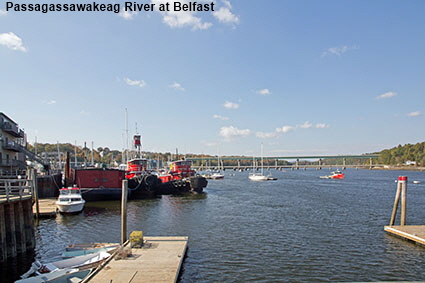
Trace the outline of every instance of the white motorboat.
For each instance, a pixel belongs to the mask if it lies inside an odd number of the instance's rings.
[[[71,188],[66,188],[60,189],[60,194],[57,201],[56,202],[56,206],[60,213],[77,213],[82,211],[84,207],[85,203],[85,201],[82,197],[80,189],[75,187],[69,187]]]
[[[224,178],[224,174],[223,174],[219,172],[215,172],[209,176],[211,177],[209,178],[214,179],[222,179]]]
[[[253,181],[267,181],[268,179],[268,177],[263,175],[264,174],[253,173],[249,175],[249,179]]]
[[[30,270],[20,277],[24,279],[29,277],[34,274],[37,276],[44,273],[49,273],[64,269],[68,269],[77,268],[81,270],[86,269],[94,268],[106,259],[112,255],[107,252],[102,252],[97,253],[79,256],[74,257],[58,261],[52,262],[45,264],[40,263],[39,261],[35,261],[31,266]]]
[[[35,283],[52,282],[56,283],[79,282],[87,276],[89,275],[92,269],[83,270],[75,269],[60,269],[53,272],[48,273],[44,273],[34,276],[28,278],[22,279],[15,281],[15,283]]]

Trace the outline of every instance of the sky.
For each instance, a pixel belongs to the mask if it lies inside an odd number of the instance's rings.
[[[153,11],[125,11],[123,0],[13,0],[13,8],[7,10],[6,0],[0,0],[0,110],[16,122],[26,132],[29,143],[68,143],[100,147],[123,150],[136,132],[142,135],[143,150],[154,152],[171,152],[219,155],[259,155],[262,143],[265,156],[337,155],[371,153],[402,144],[425,142],[425,1],[357,0],[334,1],[280,0],[220,0],[195,2],[210,7],[209,11],[159,11],[155,8],[168,2],[164,0],[136,0],[129,3],[155,4]],[[23,11],[17,4],[79,4],[94,3],[112,5],[120,4],[120,12],[106,11]],[[188,0],[169,1],[171,8],[175,2],[187,4]]]

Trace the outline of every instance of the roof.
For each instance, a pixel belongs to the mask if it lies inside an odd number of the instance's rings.
[[[12,120],[12,119],[2,112],[0,112],[0,116],[1,116],[5,117],[8,121],[16,125],[19,125],[17,123]]]

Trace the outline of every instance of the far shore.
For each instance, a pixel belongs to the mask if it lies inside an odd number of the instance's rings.
[[[425,171],[425,167],[415,166],[393,166],[388,165],[384,166],[378,166],[371,168],[374,170],[396,170],[413,171]]]

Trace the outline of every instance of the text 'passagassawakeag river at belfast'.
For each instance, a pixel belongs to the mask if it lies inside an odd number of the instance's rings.
[[[148,4],[135,2],[125,2],[122,4],[117,3],[115,4],[107,4],[94,2],[90,3],[52,3],[48,4],[46,3],[42,4],[38,3],[26,3],[6,2],[6,6],[5,8],[6,12],[10,11],[21,12],[40,12],[42,13],[67,11],[76,12],[110,12],[119,13],[123,11],[126,12],[146,12],[153,11],[168,12],[172,11],[177,12],[193,12],[214,11],[214,2],[203,4],[196,2],[180,3],[182,2],[172,2],[172,5],[168,2],[159,4],[151,3]]]

